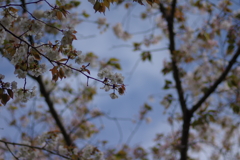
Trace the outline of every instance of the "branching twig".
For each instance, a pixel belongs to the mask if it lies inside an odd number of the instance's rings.
[[[57,155],[66,159],[72,159],[68,157],[52,151],[46,149],[41,147],[33,146],[25,144],[18,143],[5,141],[4,140],[0,140],[0,142],[4,143],[7,147],[8,149],[15,158],[18,159],[16,156],[15,157],[13,153],[12,153],[7,145],[8,144],[14,145],[15,147],[15,145],[18,146],[26,147],[34,149],[42,150],[47,152],[51,154]]]
[[[14,154],[8,146],[8,143],[6,142],[4,142],[5,145],[14,158],[18,160],[19,158],[14,155]]]
[[[49,91],[48,93],[47,90],[44,84],[41,76],[37,77],[31,76],[29,75],[31,78],[38,82],[41,94],[43,95],[51,113],[57,125],[61,131],[61,134],[62,132],[64,138],[67,145],[69,146],[73,145],[73,143],[70,136],[67,132],[64,126],[59,117],[57,112],[54,107],[54,105],[50,97]]]
[[[224,71],[215,82],[208,90],[198,102],[194,105],[190,111],[190,112],[194,113],[197,109],[201,107],[201,106],[206,100],[216,89],[221,82],[225,79],[227,75],[230,71],[232,67],[235,63],[240,54],[240,48],[239,46],[236,52],[233,56],[231,60],[230,59],[229,63]]]

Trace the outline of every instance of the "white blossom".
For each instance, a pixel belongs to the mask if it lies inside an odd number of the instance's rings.
[[[9,88],[10,87],[10,83],[9,82],[5,82],[7,83],[4,83],[3,87],[5,88]]]
[[[124,78],[122,75],[123,74],[117,73],[115,73],[113,77],[112,82],[114,84],[123,84]]]
[[[103,69],[97,74],[100,79],[107,78],[111,79],[109,78],[111,78],[113,74],[109,68],[105,68]]]
[[[73,40],[74,40],[75,36],[74,38],[74,32],[76,31],[70,28],[69,30],[65,31],[63,31],[63,35],[64,35],[62,39],[61,40],[61,44],[64,45],[71,45]]]
[[[83,154],[82,152],[82,157],[87,159],[88,157],[89,159],[94,149],[94,147],[90,145],[88,145],[82,150]]]
[[[41,39],[44,35],[44,33],[42,32],[38,32],[35,37],[36,41],[37,40]]]
[[[13,81],[12,83],[11,81],[11,89],[17,89],[17,82]]]
[[[103,152],[98,152],[93,160],[105,160]]]
[[[1,29],[0,30],[0,43],[2,44],[4,41],[6,37],[6,33],[5,30]]]
[[[225,30],[229,30],[229,29],[232,25],[232,24],[231,20],[223,20],[225,21],[221,21],[220,24],[220,28]]]
[[[109,85],[103,85],[105,86],[100,88],[100,89],[104,89],[106,92],[110,90],[111,88],[111,86]]]
[[[30,25],[31,27],[30,28],[30,32],[27,32],[31,35],[35,35],[43,30],[45,26],[46,25],[41,22],[37,21],[31,21]]]
[[[77,56],[75,60],[75,63],[79,64],[83,63],[85,59],[85,55],[83,55],[81,51],[78,51],[77,54]]]
[[[62,155],[66,155],[68,152],[67,148],[63,147],[65,146],[60,145],[58,149],[58,152]]]
[[[4,75],[0,74],[0,79],[4,79],[6,77]]]
[[[112,99],[117,99],[118,97],[115,93],[111,93],[110,96]]]
[[[115,34],[118,38],[120,38],[124,40],[127,40],[131,38],[132,36],[132,35],[125,31],[123,31],[121,23],[117,23],[114,27],[113,25],[113,30]]]
[[[20,69],[16,69],[14,73],[15,74],[17,74],[17,77],[20,78],[26,78],[27,72]]]
[[[32,87],[34,88],[31,90],[25,90],[25,91],[22,89],[18,89],[20,90],[15,91],[15,95],[16,99],[17,99],[22,102],[26,102],[31,98],[35,97],[36,95],[36,87]]]
[[[32,15],[39,19],[40,18],[44,17],[44,11],[42,10],[34,10],[32,14],[34,14]]]
[[[54,60],[61,58],[60,57],[59,52],[56,50],[51,49],[53,48],[48,48],[46,54],[45,54],[49,59]]]
[[[40,67],[32,70],[30,71],[32,71],[32,75],[36,77],[40,76],[41,75],[47,71],[47,69],[46,64],[41,64],[38,66]]]
[[[28,62],[29,64],[33,63],[35,59],[34,56],[30,55],[28,58]]]
[[[101,26],[106,24],[106,18],[100,18],[102,17],[98,18],[97,23],[99,25],[98,28],[102,27]]]

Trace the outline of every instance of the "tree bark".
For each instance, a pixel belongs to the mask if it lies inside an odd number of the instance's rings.
[[[42,79],[41,76],[37,77],[35,77],[28,75],[32,78],[39,84],[40,92],[43,96],[44,97],[47,104],[49,108],[49,110],[51,114],[62,134],[67,145],[70,146],[74,145],[70,136],[67,132],[57,113],[57,112],[54,107],[54,105],[50,97],[50,93],[47,91]]]
[[[181,137],[180,153],[180,160],[186,160],[188,159],[188,155],[187,153],[188,149],[188,145],[189,135],[191,123],[192,113],[188,111],[188,113],[187,111],[183,118],[182,130]]]

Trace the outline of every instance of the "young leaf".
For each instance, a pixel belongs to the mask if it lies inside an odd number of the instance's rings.
[[[8,94],[13,100],[13,93],[11,89],[7,89]]]
[[[99,3],[101,2],[97,1],[96,2],[93,7],[94,11],[95,9],[95,14],[97,12],[101,12],[99,13],[103,12],[105,15],[105,7],[104,3]]]
[[[7,105],[5,104],[9,101],[10,97],[8,94],[2,94],[1,98],[1,102],[3,105]]]
[[[60,11],[56,11],[56,15],[58,19],[58,20],[62,20],[62,12]]]
[[[142,1],[143,0],[133,0],[133,2],[136,2],[142,5],[144,5]]]
[[[142,52],[141,56],[143,61],[147,60],[147,58],[150,62],[151,60],[151,53],[148,51],[144,52]]]

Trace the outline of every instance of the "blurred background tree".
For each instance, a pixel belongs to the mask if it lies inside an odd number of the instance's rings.
[[[31,1],[20,0],[18,1],[1,1],[0,37],[2,60],[0,72],[1,122],[2,128],[0,152],[2,159],[94,159],[98,160],[105,159],[113,160],[128,159],[164,159],[171,160],[178,159],[182,160],[193,159],[240,159],[239,115],[240,111],[239,84],[239,27],[240,13],[238,1],[224,0],[220,1],[210,0],[186,0],[182,1],[172,0],[142,0],[124,1],[116,0],[88,1],[49,1],[45,0]],[[151,122],[157,130],[148,135],[143,132],[150,129],[144,122]],[[107,97],[108,104],[113,111],[109,112],[109,108],[99,108],[104,105],[103,97]],[[114,126],[105,120],[115,122]]]

